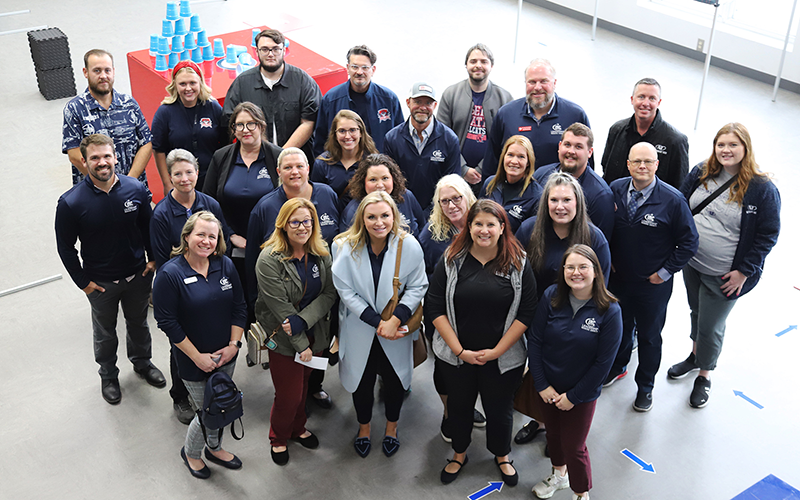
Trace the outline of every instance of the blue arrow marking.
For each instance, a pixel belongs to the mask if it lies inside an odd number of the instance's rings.
[[[740,391],[733,390],[735,391],[733,391],[735,395],[736,396],[741,397],[741,398],[750,403],[759,409],[763,409],[764,407],[760,404],[745,395]]]
[[[478,500],[491,493],[495,491],[500,492],[504,483],[501,481],[497,481],[495,482],[489,482],[489,486],[486,487],[468,496],[468,500]]]
[[[653,465],[646,462],[637,456],[626,448],[621,451],[622,454],[635,463],[640,466],[641,470],[646,472],[655,473],[655,470]]]
[[[793,330],[795,330],[797,329],[797,325],[790,325],[789,327],[782,331],[775,334],[776,337],[780,337],[785,334]]]

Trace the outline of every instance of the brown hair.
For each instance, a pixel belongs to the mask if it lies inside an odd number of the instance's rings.
[[[566,283],[564,266],[569,255],[576,254],[585,257],[591,262],[594,269],[594,277],[592,287],[592,297],[600,313],[605,313],[608,309],[611,303],[619,302],[617,298],[607,290],[603,277],[604,275],[598,258],[594,251],[590,246],[582,244],[577,244],[569,247],[562,257],[560,270],[557,281],[557,289],[551,301],[552,307],[556,309],[566,306],[569,302],[570,287]]]
[[[368,169],[374,166],[386,166],[388,169],[393,180],[393,188],[392,193],[389,193],[396,203],[401,203],[405,200],[403,196],[406,190],[406,180],[402,172],[396,162],[390,156],[383,154],[377,153],[375,154],[370,154],[360,161],[358,166],[346,189],[352,199],[361,200],[367,195],[365,185]]]
[[[262,141],[266,141],[266,126],[267,126],[264,114],[260,107],[249,101],[244,101],[237,105],[231,114],[229,121],[229,131],[231,139],[235,139],[235,130],[236,120],[239,114],[244,111],[250,114],[261,130],[261,137]]]
[[[723,126],[714,137],[711,156],[703,165],[699,181],[707,188],[708,180],[718,175],[723,167],[719,163],[716,157],[716,145],[720,135],[735,134],[741,142],[745,149],[745,154],[742,160],[737,181],[732,184],[729,189],[730,200],[742,206],[743,198],[752,180],[756,178],[767,178],[768,174],[761,171],[755,160],[749,132],[743,124],[737,122],[733,122]]]
[[[587,144],[589,148],[593,148],[593,143],[594,137],[592,132],[590,128],[584,124],[579,122],[575,122],[562,132],[561,139],[562,141],[565,134],[569,132],[578,137],[585,137],[588,139]]]
[[[112,61],[112,67],[114,64],[114,60],[113,55],[109,52],[103,49],[91,49],[85,53],[84,58],[84,68],[89,69],[88,62],[90,56],[98,56],[96,57],[108,56]]]
[[[87,147],[90,145],[98,146],[109,145],[115,150],[113,139],[106,135],[102,134],[91,134],[83,139],[80,144],[80,151],[83,158],[85,161],[87,158]]]
[[[271,39],[275,43],[284,47],[285,43],[285,38],[283,34],[279,31],[274,29],[265,29],[255,36],[254,41],[257,47],[259,40],[263,37],[267,37]]]
[[[349,119],[356,122],[360,133],[359,142],[355,157],[360,158],[366,154],[372,154],[379,153],[373,140],[367,131],[363,119],[356,113],[350,110],[343,110],[338,112],[333,119],[328,137],[325,144],[324,149],[330,154],[329,159],[322,156],[318,157],[329,164],[334,164],[340,161],[343,155],[343,151],[336,137],[339,126],[339,122],[344,119]]]
[[[473,243],[470,227],[478,214],[485,213],[494,216],[504,227],[497,244],[498,248],[497,255],[489,265],[489,269],[495,272],[508,273],[512,266],[521,272],[525,256],[525,252],[513,234],[507,215],[502,206],[492,200],[486,199],[480,199],[469,209],[465,230],[460,232],[446,252],[446,259],[448,264],[471,248]]]

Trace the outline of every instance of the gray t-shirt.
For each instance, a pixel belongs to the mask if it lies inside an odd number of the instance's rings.
[[[572,308],[573,312],[573,318],[582,307],[592,299],[584,299],[586,300],[577,299],[571,292],[569,295],[570,304]]]
[[[690,260],[689,265],[700,273],[717,276],[724,275],[730,271],[740,236],[741,222],[741,205],[730,201],[730,191],[727,189],[710,203],[698,214],[693,217],[699,236],[699,247],[694,257]],[[692,194],[689,201],[692,210],[733,176],[723,169],[716,178],[709,180],[707,188],[700,184]]]

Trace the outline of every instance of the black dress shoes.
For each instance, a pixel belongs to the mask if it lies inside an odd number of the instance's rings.
[[[117,379],[110,379],[106,380],[102,380],[101,385],[101,392],[104,399],[110,404],[114,405],[118,404],[121,400],[121,392],[119,383]]]
[[[513,461],[506,461],[498,462],[496,456],[494,461],[501,473],[501,477],[503,482],[507,485],[512,487],[517,485],[519,480],[519,475],[513,465]],[[510,465],[514,470],[514,474],[510,475],[505,474],[502,469],[501,465]]]
[[[287,464],[289,460],[288,448],[281,452],[276,452],[271,448],[270,450],[271,454],[271,458],[276,465],[283,466]]]
[[[141,368],[134,367],[134,372],[138,375],[146,380],[148,384],[158,388],[162,388],[166,386],[166,381],[161,371],[151,363],[148,366]]]
[[[329,394],[323,390],[319,391],[311,395],[311,399],[320,407],[324,409],[328,409],[332,408],[332,400]]]
[[[222,460],[217,457],[207,448],[205,448],[204,453],[206,458],[211,462],[221,466],[232,470],[236,470],[242,468],[242,463],[240,459],[234,455],[230,461],[226,461]]]
[[[355,450],[360,457],[365,458],[368,456],[371,450],[371,442],[369,437],[357,437],[354,442],[354,446]]]
[[[538,422],[534,420],[531,420],[520,429],[513,439],[516,444],[524,444],[530,442],[540,433],[544,431],[544,429],[540,428]]]
[[[198,470],[192,469],[188,461],[187,457],[185,453],[185,450],[182,446],[180,453],[183,460],[190,472],[193,477],[200,479],[206,479],[210,477],[210,469],[205,464],[202,469]]]
[[[448,464],[452,463],[456,463],[461,467],[455,472],[447,472],[446,467],[442,470],[440,475],[440,479],[443,484],[448,484],[453,482],[458,476],[463,468],[468,462],[468,456],[465,456],[463,463],[457,460],[447,460]]]
[[[301,444],[305,448],[310,449],[314,449],[318,448],[319,444],[319,440],[314,434],[309,431],[310,435],[304,438],[300,437],[291,438],[292,440]]]

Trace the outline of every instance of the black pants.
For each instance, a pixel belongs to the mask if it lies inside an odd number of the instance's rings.
[[[183,381],[180,377],[178,370],[177,362],[174,354],[170,351],[170,375],[172,384],[169,393],[175,404],[182,400],[187,400],[189,396],[188,391]],[[174,345],[171,349],[177,349]]]
[[[487,422],[486,431],[487,448],[494,456],[504,456],[510,454],[513,422],[513,401],[514,395],[521,382],[524,365],[510,370],[501,375],[496,359],[481,366],[465,363],[458,367],[445,363],[441,363],[441,368],[448,391],[447,407],[448,411],[448,424],[450,428],[453,450],[457,453],[464,453],[470,445],[473,426],[473,412],[478,394],[480,394]]]
[[[381,375],[383,382],[383,390],[386,420],[390,422],[397,422],[399,417],[404,398],[405,391],[400,380],[390,362],[386,356],[376,336],[373,341],[365,369],[358,387],[352,396],[359,424],[370,424],[374,399],[374,389],[377,375]]]

